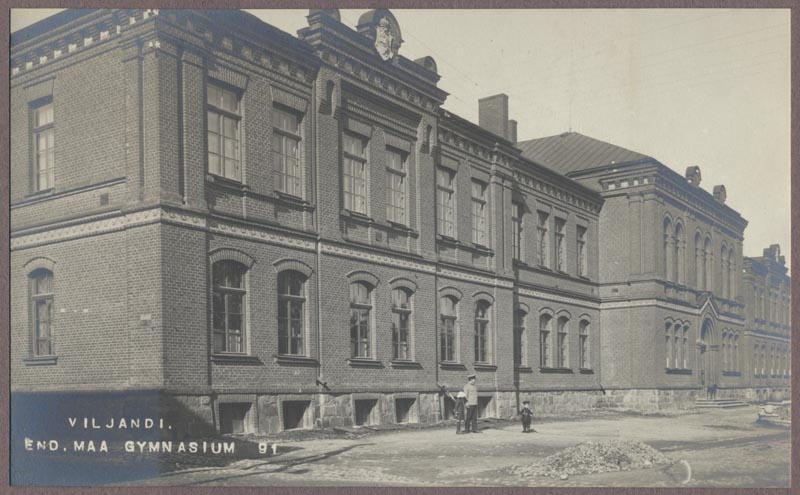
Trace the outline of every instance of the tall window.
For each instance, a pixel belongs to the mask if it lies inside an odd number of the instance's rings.
[[[343,136],[343,176],[344,198],[344,209],[364,214],[367,214],[367,168],[366,141],[360,137],[346,133]]]
[[[484,301],[480,301],[476,303],[475,312],[475,333],[474,337],[475,343],[475,362],[482,363],[486,363],[490,361],[490,355],[488,348],[490,344],[489,333],[489,312],[490,304]]]
[[[565,317],[560,317],[557,321],[557,360],[556,367],[565,368],[569,366],[568,353],[568,319]]]
[[[234,91],[212,84],[208,84],[207,89],[208,146],[208,161],[209,173],[240,181],[241,177],[240,148],[240,120],[239,95]]]
[[[682,336],[682,369],[688,369],[688,341],[689,327],[684,325]]]
[[[673,277],[674,273],[673,262],[674,251],[672,223],[669,218],[665,218],[663,224],[664,267],[665,279],[668,281],[674,281]]]
[[[407,225],[406,212],[406,159],[405,154],[388,147],[386,151],[387,167],[387,220],[402,225]]]
[[[42,191],[54,187],[54,169],[55,165],[54,152],[54,114],[52,101],[50,101],[33,109],[33,135],[35,151],[34,178],[34,191]]]
[[[455,187],[454,182],[455,172],[442,168],[437,168],[437,197],[438,219],[438,233],[441,235],[455,238],[455,222],[454,218],[455,198]]]
[[[565,233],[565,227],[566,221],[557,217],[555,220],[555,232],[556,254],[556,269],[562,272],[566,270],[566,256]]]
[[[35,270],[30,276],[31,292],[31,304],[33,320],[33,355],[38,356],[48,356],[53,354],[51,325],[52,317],[53,295],[53,274],[49,270],[43,269]]]
[[[352,357],[361,358],[367,358],[371,357],[370,321],[370,313],[372,308],[371,301],[371,287],[365,283],[361,282],[350,283],[350,301],[351,315],[350,319],[351,341],[351,350]]]
[[[246,267],[238,262],[225,260],[214,263],[212,271],[214,353],[244,353],[245,307],[245,279]]]
[[[517,202],[512,202],[511,220],[512,226],[512,258],[518,260],[522,260],[523,252],[523,220],[524,204]]]
[[[545,267],[549,267],[549,250],[550,248],[548,232],[548,220],[549,214],[539,211],[537,214],[537,258],[538,265]]]
[[[579,325],[579,360],[580,368],[585,369],[591,368],[590,361],[589,333],[590,323],[586,320],[582,320]]]
[[[540,367],[546,368],[551,366],[550,342],[551,326],[552,317],[546,314],[540,316],[540,330],[539,334],[540,354]]]
[[[473,180],[472,185],[472,242],[479,245],[487,246],[487,217],[486,184],[479,181]]]
[[[444,362],[454,362],[458,360],[457,347],[456,320],[457,322],[457,301],[453,298],[449,296],[440,298],[441,327],[440,342],[440,359]]]
[[[275,106],[273,110],[273,126],[272,149],[275,161],[276,187],[280,192],[302,198],[303,194],[303,172],[301,158],[301,129],[300,125],[301,119],[300,114]]]
[[[682,368],[683,358],[683,348],[681,344],[682,337],[680,324],[675,324],[674,331],[674,340],[673,338],[674,345],[675,359],[674,364],[674,368]]]
[[[713,264],[711,242],[711,238],[706,238],[704,242],[704,266],[705,276],[704,289],[709,291],[713,290],[714,286],[713,269]]]
[[[587,227],[577,226],[576,238],[577,250],[577,270],[578,276],[584,277],[588,277],[588,264],[586,244]]]
[[[704,261],[704,254],[701,235],[697,232],[695,238],[695,265],[696,287],[699,290],[705,290],[706,288]]]
[[[519,309],[514,312],[514,364],[517,366],[527,366],[527,336],[525,330],[525,319],[527,315],[523,310]]]
[[[278,319],[279,341],[279,354],[290,355],[305,355],[304,347],[305,297],[304,290],[305,276],[299,272],[291,271],[284,271],[278,275]]]
[[[396,289],[392,291],[392,329],[393,359],[400,360],[408,360],[412,358],[410,350],[410,325],[412,309],[411,304],[411,298],[409,292],[404,289]]]
[[[665,342],[666,368],[672,368],[674,350],[673,349],[673,338],[672,325],[669,323],[667,323],[665,329]]]
[[[678,284],[685,285],[685,247],[684,230],[682,224],[676,222],[675,231],[675,265],[676,273],[674,279]]]

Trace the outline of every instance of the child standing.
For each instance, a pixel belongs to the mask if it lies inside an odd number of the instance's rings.
[[[520,411],[520,415],[522,423],[523,429],[523,433],[527,433],[531,431],[537,431],[530,428],[530,426],[532,419],[532,411],[530,408],[530,402],[527,400],[525,400],[522,407]]]

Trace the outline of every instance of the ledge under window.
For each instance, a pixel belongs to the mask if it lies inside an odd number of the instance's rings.
[[[665,372],[668,374],[686,375],[690,375],[692,374],[692,370],[690,369],[676,368],[665,368]]]
[[[477,371],[495,371],[497,370],[497,366],[492,364],[486,363],[474,363],[474,369]]]
[[[306,356],[296,355],[274,355],[274,362],[278,364],[284,365],[305,366],[317,366],[318,363],[317,360]]]
[[[726,376],[739,377],[741,376],[741,372],[735,371],[733,371],[723,370],[722,373],[723,376]]]
[[[384,366],[382,362],[375,359],[367,358],[362,358],[352,357],[347,360],[350,366],[354,367],[377,368],[383,368]]]
[[[562,367],[540,367],[539,369],[540,373],[568,374],[572,374],[573,372],[572,368]]]
[[[458,240],[452,237],[446,235],[440,234],[436,234],[436,240],[443,243],[455,246],[457,246],[461,244]]]
[[[580,368],[579,371],[582,374],[594,374],[594,370],[590,368]]]
[[[55,365],[57,364],[58,356],[54,355],[47,356],[34,356],[26,358],[23,361],[26,366],[38,366]]]
[[[256,365],[263,364],[260,359],[256,356],[244,354],[221,353],[211,355],[211,361],[218,364],[229,364],[252,365]]]
[[[354,211],[345,209],[341,210],[341,216],[349,219],[355,221],[359,221],[367,223],[374,223],[374,220],[368,215],[364,213]]]
[[[522,373],[531,373],[534,371],[533,370],[530,366],[526,365],[515,365],[515,370]]]
[[[274,191],[275,199],[280,202],[289,205],[305,209],[314,209],[310,202],[301,197],[292,195],[278,190]]]
[[[418,362],[409,360],[393,360],[389,363],[391,367],[397,369],[422,369],[422,365]]]
[[[464,371],[467,369],[465,365],[461,363],[455,362],[440,362],[439,365],[441,369],[446,370],[451,370]]]
[[[209,173],[206,173],[206,181],[214,184],[238,191],[240,192],[249,190],[248,186],[240,181]]]

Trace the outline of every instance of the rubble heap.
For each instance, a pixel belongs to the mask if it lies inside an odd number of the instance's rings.
[[[585,474],[646,468],[675,462],[671,458],[650,446],[640,442],[614,440],[605,442],[586,442],[566,449],[547,457],[537,464],[522,466],[512,466],[508,469],[513,473],[525,477],[541,476],[565,478],[565,475]]]

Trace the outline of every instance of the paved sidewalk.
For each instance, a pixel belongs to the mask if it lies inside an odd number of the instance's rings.
[[[534,423],[538,433],[522,434],[519,424],[507,422],[486,422],[482,434],[457,435],[449,428],[409,429],[345,439],[328,438],[305,440],[286,444],[291,450],[273,457],[240,460],[221,468],[207,467],[174,472],[129,484],[143,485],[336,486],[380,485],[407,486],[686,486],[769,487],[789,486],[789,429],[763,427],[755,423],[757,407],[735,409],[693,411],[670,416],[597,413],[580,418]],[[601,441],[611,439],[624,439],[647,443],[675,459],[676,463],[668,466],[641,470],[574,476],[566,480],[540,477],[521,478],[508,472],[508,466],[534,463],[564,448],[588,441]],[[691,468],[691,479],[687,482],[687,463]]]

